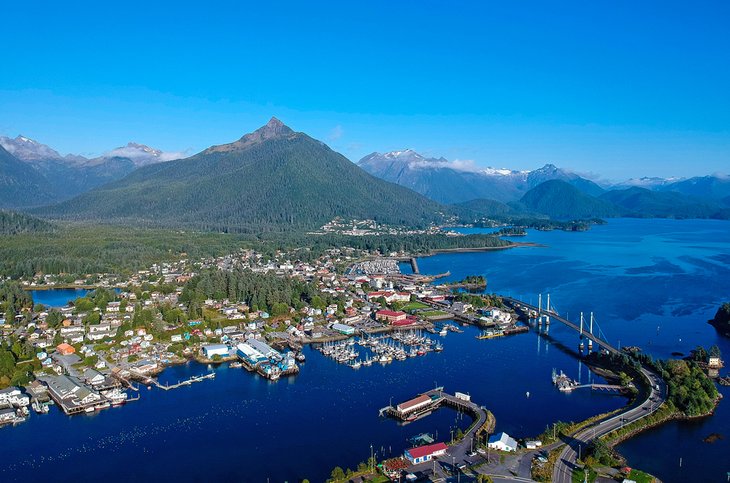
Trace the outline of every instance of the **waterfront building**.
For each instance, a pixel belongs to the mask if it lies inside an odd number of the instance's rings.
[[[434,444],[416,447],[409,449],[404,452],[404,456],[413,464],[417,464],[427,462],[431,460],[435,457],[441,456],[445,454],[448,448],[446,444],[441,442]]]
[[[488,446],[489,448],[494,449],[501,451],[507,451],[512,452],[517,450],[518,444],[514,439],[510,437],[507,433],[502,432],[494,435],[489,439]]]
[[[228,347],[224,344],[210,344],[202,346],[201,350],[203,354],[206,358],[210,359],[217,355],[221,357],[226,357],[229,355],[229,351]]]
[[[332,325],[332,329],[337,331],[345,335],[352,335],[356,332],[355,331],[354,327],[339,323],[335,323]]]
[[[384,310],[380,310],[376,312],[376,320],[386,322],[392,324],[399,321],[405,320],[407,316],[406,312],[398,311]]]

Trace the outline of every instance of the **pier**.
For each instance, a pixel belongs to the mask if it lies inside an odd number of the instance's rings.
[[[193,376],[189,379],[170,385],[164,385],[153,379],[148,379],[152,384],[161,389],[166,391],[179,388],[180,387],[192,385],[193,383],[202,382],[208,379],[214,379],[216,373],[212,372],[205,375],[199,376]]]
[[[406,423],[411,422],[426,416],[443,406],[448,407],[468,414],[473,417],[474,421],[464,433],[464,441],[468,440],[467,436],[472,435],[477,438],[480,434],[493,431],[495,422],[488,410],[484,407],[472,402],[469,395],[457,392],[453,395],[445,392],[443,387],[438,387],[419,395],[415,398],[394,406],[390,405],[380,409],[379,413],[381,417],[388,416]]]

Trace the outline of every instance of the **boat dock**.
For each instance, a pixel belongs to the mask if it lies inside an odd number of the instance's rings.
[[[570,378],[561,371],[558,374],[553,368],[552,378],[553,384],[562,392],[571,392],[577,389],[586,388],[593,390],[622,393],[626,392],[629,389],[621,385],[603,384],[581,384],[577,381]]]
[[[393,406],[389,406],[379,409],[380,417],[388,416],[406,423],[411,422],[426,416],[441,407],[445,406],[470,415],[475,419],[466,432],[465,435],[472,433],[477,436],[481,433],[493,431],[495,423],[494,419],[486,408],[471,401],[471,397],[467,394],[457,392],[453,395],[445,392],[443,387],[438,387],[419,395],[415,398]]]
[[[202,382],[208,379],[215,379],[215,373],[213,372],[208,373],[208,374],[200,376],[194,376],[189,379],[170,385],[164,385],[153,379],[149,378],[148,377],[148,381],[153,385],[165,391],[175,389],[180,387],[192,385],[193,383]]]

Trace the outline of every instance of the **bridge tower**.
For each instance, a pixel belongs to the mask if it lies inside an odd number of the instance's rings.
[[[590,314],[590,319],[589,332],[592,337],[593,334],[593,329],[594,315],[592,311]],[[588,343],[588,351],[591,352],[593,348],[593,340],[589,338]]]
[[[580,320],[579,345],[579,349],[581,354],[582,354],[584,350],[583,333],[584,319],[583,312],[581,312],[580,315]]]
[[[547,314],[548,314],[553,311],[550,302],[550,295],[548,292],[547,297],[547,303],[546,310]],[[545,317],[545,322],[546,326],[550,324],[550,317],[551,316],[547,315]]]
[[[542,294],[540,293],[538,297],[538,307],[537,320],[538,327],[539,329],[542,325],[542,321],[543,317],[542,312]]]

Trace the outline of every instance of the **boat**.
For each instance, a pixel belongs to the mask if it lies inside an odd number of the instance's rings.
[[[306,358],[306,357],[303,352],[299,351],[298,353],[297,351],[295,358],[297,362],[305,362]]]
[[[88,406],[90,407],[86,407],[84,411],[87,413],[93,413],[95,411],[95,407],[93,406]]]
[[[439,331],[439,335],[442,336],[446,336],[448,332],[449,331],[445,328],[443,328]]]
[[[41,403],[37,400],[33,400],[32,407],[35,412],[39,414],[47,414],[49,411],[49,407],[46,405]]]
[[[95,410],[99,410],[106,409],[112,406],[111,405],[108,401],[101,404],[96,405],[94,408]]]
[[[363,365],[367,366],[371,366],[373,362],[372,359],[371,360],[368,356],[363,362]]]
[[[358,369],[360,368],[362,363],[358,360],[355,361],[350,364],[350,366],[354,369]]]
[[[438,341],[434,347],[434,351],[439,352],[441,352],[443,349],[443,345],[440,343]]]
[[[240,362],[236,361],[229,364],[230,369],[231,368],[240,368],[244,365]]]

